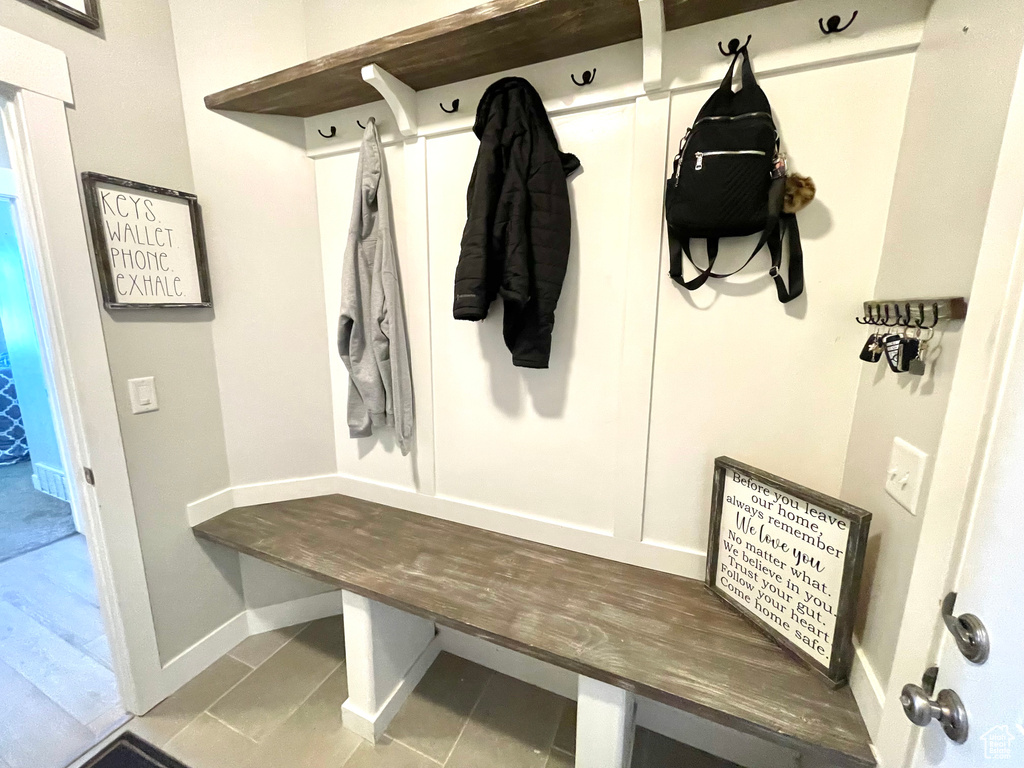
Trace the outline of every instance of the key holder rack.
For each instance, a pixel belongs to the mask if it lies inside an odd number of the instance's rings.
[[[967,301],[962,296],[942,298],[885,300],[874,300],[863,302],[864,315],[856,319],[861,325],[890,326],[915,326],[921,328],[933,328],[943,322],[966,319]]]

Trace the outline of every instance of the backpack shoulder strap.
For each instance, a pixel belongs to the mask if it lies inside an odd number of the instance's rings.
[[[668,230],[670,265],[669,276],[678,284],[688,290],[693,291],[704,285],[710,277],[714,276],[713,269],[716,258],[717,260],[719,242],[718,238],[708,238],[707,242],[708,260],[708,266],[704,269],[698,268],[699,272],[698,276],[691,280],[686,280],[682,274],[683,253],[692,264],[693,262],[689,247],[690,237],[686,232],[678,232],[670,226]]]

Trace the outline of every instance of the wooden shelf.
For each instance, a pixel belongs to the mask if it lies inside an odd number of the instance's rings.
[[[380,94],[360,77],[363,65],[376,64],[415,90],[422,90],[641,38],[640,14],[637,0],[493,0],[461,12],[271,74],[207,96],[204,102],[209,109],[307,117],[378,101]],[[664,0],[666,28],[670,30],[792,1],[787,0]]]
[[[821,675],[795,659],[697,581],[574,552],[354,498],[331,495],[233,509],[196,526],[193,532],[199,537],[548,662],[818,758],[833,768],[867,768],[875,765],[868,733],[849,687],[833,691]]]

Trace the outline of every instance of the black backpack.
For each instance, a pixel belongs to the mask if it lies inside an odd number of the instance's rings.
[[[677,283],[692,292],[712,278],[727,277],[745,268],[766,244],[772,259],[769,273],[775,282],[780,302],[787,303],[803,292],[803,258],[795,215],[783,213],[786,179],[785,158],[779,154],[778,135],[767,97],[755,81],[745,47],[736,54],[721,85],[706,102],[680,144],[671,179],[667,183],[665,203],[670,249],[670,276]],[[749,236],[760,232],[761,236],[749,259],[738,269],[725,275],[713,272],[721,237]],[[698,267],[689,251],[692,238],[707,238],[708,267]],[[783,237],[789,242],[789,288],[780,273]],[[683,253],[700,273],[690,281],[682,278]],[[732,92],[734,68],[742,55],[742,90]]]

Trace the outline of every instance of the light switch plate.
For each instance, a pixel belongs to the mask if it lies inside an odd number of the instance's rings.
[[[154,377],[128,379],[128,388],[130,401],[133,414],[139,414],[158,410],[158,404]]]
[[[925,471],[929,455],[900,438],[895,437],[887,471],[885,486],[886,492],[895,500],[912,514],[916,515]]]

